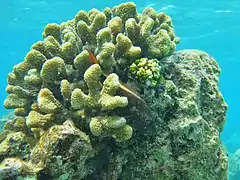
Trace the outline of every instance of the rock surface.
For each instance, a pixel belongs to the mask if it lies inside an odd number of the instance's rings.
[[[200,180],[204,179],[211,180],[227,180],[227,157],[219,137],[225,121],[227,106],[218,88],[220,70],[214,59],[204,52],[197,50],[183,50],[172,55],[162,61],[164,76],[166,80],[164,93],[157,94],[157,91],[153,92],[146,91],[145,94],[151,107],[152,117],[151,121],[146,130],[146,134],[133,138],[135,140],[131,148],[112,157],[112,162],[122,162],[122,169],[120,165],[114,168],[120,172],[113,171],[111,167],[109,172],[113,172],[111,179],[119,179],[115,177],[119,174],[120,179],[154,179],[171,180],[176,179],[193,180]]]

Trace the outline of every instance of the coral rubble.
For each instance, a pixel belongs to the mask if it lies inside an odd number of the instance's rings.
[[[43,31],[43,40],[34,43],[23,61],[13,67],[13,71],[8,76],[7,97],[3,105],[8,109],[14,109],[15,116],[5,124],[0,136],[0,179],[24,178],[41,179],[100,179],[105,180],[134,179],[172,180],[176,179],[193,180],[227,180],[227,158],[220,141],[219,137],[224,125],[227,106],[218,88],[219,68],[214,59],[204,52],[195,50],[174,51],[180,39],[175,35],[171,17],[162,12],[157,12],[151,8],[144,9],[142,13],[138,13],[134,3],[128,2],[111,8],[107,8],[102,12],[94,8],[87,12],[82,10],[71,20],[58,24],[48,24]]]

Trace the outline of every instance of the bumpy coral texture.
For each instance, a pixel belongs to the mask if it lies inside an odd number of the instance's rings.
[[[162,78],[161,73],[161,67],[158,60],[156,59],[140,58],[142,59],[138,59],[130,66],[130,70],[131,74],[132,74],[143,83],[149,86],[156,86],[156,85],[161,83]]]
[[[8,76],[8,85],[5,90],[9,94],[3,105],[9,109],[14,109],[15,117],[6,123],[0,135],[0,179],[30,178],[35,179],[103,179],[108,180],[127,179],[162,179],[166,180],[179,179],[198,179],[225,180],[226,160],[218,136],[223,127],[226,108],[224,101],[217,87],[219,70],[213,59],[201,52],[184,52],[173,54],[180,39],[175,36],[171,18],[163,12],[158,13],[153,8],[147,8],[138,14],[134,3],[129,2],[110,8],[105,8],[103,12],[93,9],[87,12],[82,10],[71,20],[58,24],[48,24],[43,31],[43,40],[34,43],[23,61],[16,65]]]
[[[119,96],[112,96],[118,89],[118,74],[109,74],[114,70],[121,75],[121,69],[128,70],[130,64],[140,57],[145,56],[151,58],[161,58],[171,54],[175,49],[179,37],[175,37],[170,17],[163,13],[158,13],[152,8],[145,9],[142,14],[137,14],[135,3],[125,3],[110,9],[105,9],[104,13],[92,8],[89,12],[79,11],[73,20],[68,21],[61,24],[48,24],[45,28],[43,34],[44,40],[34,44],[29,52],[25,57],[24,61],[15,66],[13,72],[9,73],[8,80],[9,86],[5,89],[9,94],[4,103],[5,108],[15,109],[15,114],[21,116],[26,117],[26,123],[29,128],[33,128],[34,134],[38,130],[45,130],[54,124],[58,124],[71,117],[73,111],[80,110],[81,105],[84,109],[95,108],[100,108],[105,111],[109,111],[119,107],[123,107],[127,106],[127,99]],[[99,65],[91,72],[92,67],[88,69],[92,63],[97,63],[90,61],[90,52],[95,54]],[[100,88],[100,75],[109,75],[104,83],[102,92],[98,92]],[[150,78],[152,84],[157,85],[157,74]],[[147,79],[143,73],[135,77],[143,76],[139,78]],[[152,70],[154,74],[158,73],[158,67]],[[160,44],[152,46],[151,40]],[[83,94],[85,89],[88,95]],[[111,86],[113,90],[108,90]]]

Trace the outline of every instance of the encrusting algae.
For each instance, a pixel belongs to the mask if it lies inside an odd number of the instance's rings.
[[[96,9],[88,11],[80,10],[73,19],[59,24],[54,23],[46,25],[42,34],[43,40],[33,44],[23,61],[13,67],[13,71],[9,73],[6,91],[9,94],[4,102],[5,109],[14,109],[15,117],[6,123],[0,136],[0,179],[82,179],[86,180],[97,179],[110,180],[125,179],[154,180],[193,179],[226,180],[227,159],[224,153],[219,139],[219,135],[225,121],[226,105],[218,89],[219,69],[213,58],[201,51],[186,51],[174,52],[180,39],[175,35],[171,17],[162,12],[158,12],[151,8],[144,9],[142,13],[138,13],[136,6],[133,2],[127,2],[111,8],[105,8],[103,12]]]

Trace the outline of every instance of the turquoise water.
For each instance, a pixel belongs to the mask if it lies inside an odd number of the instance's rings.
[[[145,0],[133,1],[137,4],[139,12],[147,6],[152,7],[159,11],[166,11],[173,19],[177,35],[182,39],[177,49],[185,49],[194,48],[203,50],[209,53],[216,58],[222,70],[220,81],[220,88],[229,106],[227,117],[227,123],[222,137],[226,144],[229,152],[235,151],[236,144],[230,143],[238,137],[237,132],[239,128],[238,116],[240,97],[239,93],[240,91],[239,74],[240,60],[239,47],[240,37],[238,33],[240,29],[240,0],[202,0],[201,2],[196,0],[181,1],[173,0],[149,1]],[[102,10],[104,7],[116,5],[126,1],[116,0],[91,0],[87,1],[67,0],[36,0],[32,1],[28,0],[13,0],[9,1],[2,1],[0,8],[0,23],[1,21],[0,37],[1,41],[0,46],[1,57],[0,76],[0,104],[2,104],[6,95],[4,89],[6,85],[7,73],[11,71],[13,66],[22,60],[32,44],[41,39],[41,33],[43,28],[47,23],[54,22],[59,23],[73,18],[76,13],[81,9],[88,10],[94,7]],[[7,111],[0,105],[0,115],[4,115]]]

